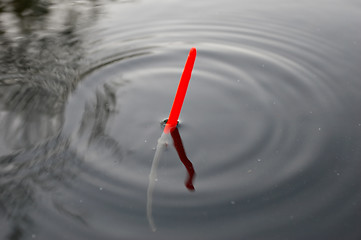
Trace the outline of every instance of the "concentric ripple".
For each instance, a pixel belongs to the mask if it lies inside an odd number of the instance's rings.
[[[185,170],[180,163],[173,148],[169,148],[159,166],[158,180],[154,194],[154,218],[159,230],[149,238],[164,239],[171,235],[176,239],[191,235],[195,239],[218,239],[225,236],[232,239],[236,236],[249,239],[273,239],[272,234],[282,233],[285,237],[297,233],[299,239],[308,234],[301,231],[307,229],[321,236],[331,236],[335,231],[322,232],[314,225],[321,221],[323,226],[336,228],[340,218],[352,218],[351,206],[340,209],[330,217],[332,211],[344,202],[358,201],[358,193],[344,193],[344,185],[355,186],[356,171],[343,165],[344,158],[338,157],[332,153],[347,129],[335,128],[336,119],[332,119],[343,112],[343,103],[337,96],[337,81],[333,77],[333,61],[327,61],[328,55],[338,55],[332,46],[303,32],[270,23],[260,28],[249,22],[243,25],[220,23],[155,22],[121,29],[110,27],[98,35],[106,36],[104,40],[96,39],[92,54],[95,60],[68,104],[66,118],[72,126],[65,125],[64,131],[75,133],[74,149],[83,149],[78,138],[82,138],[77,125],[71,124],[76,119],[81,119],[84,108],[94,102],[96,93],[107,88],[111,90],[116,103],[110,111],[109,120],[104,127],[104,133],[122,148],[115,154],[103,156],[104,146],[98,147],[99,142],[78,153],[84,156],[87,169],[81,185],[83,189],[104,189],[96,194],[92,190],[89,194],[91,205],[104,206],[95,208],[90,225],[104,234],[143,238],[150,233],[145,218],[145,196],[149,172],[156,142],[161,132],[159,122],[167,116],[188,50],[192,46],[198,47],[198,54],[192,79],[181,118],[180,132],[188,155],[196,169],[195,193],[189,193],[184,186]],[[340,156],[350,150],[346,146],[336,149]],[[349,156],[348,160],[352,162],[355,156]],[[127,228],[116,229],[119,224]]]
[[[345,53],[330,40],[316,35],[304,28],[296,28],[281,21],[232,16],[210,20],[206,15],[205,19],[175,20],[119,24],[121,17],[106,18],[82,33],[93,36],[87,42],[87,60],[78,85],[67,101],[60,136],[66,147],[66,156],[76,160],[75,168],[71,172],[70,183],[58,186],[51,197],[44,196],[45,202],[33,215],[34,220],[45,224],[38,236],[52,236],[61,229],[72,228],[67,233],[69,238],[84,239],[310,239],[357,239],[361,234],[356,225],[361,220],[359,171],[360,167],[361,119],[355,113],[358,108],[348,103],[361,100],[355,89],[361,89],[357,75],[361,70],[346,65],[342,57]],[[160,162],[157,171],[158,177],[153,194],[153,218],[158,230],[152,233],[146,218],[146,198],[149,174],[156,145],[162,131],[160,123],[168,115],[181,73],[190,47],[196,47],[198,53],[190,85],[181,115],[179,130],[187,155],[193,164],[196,175],[194,183],[195,192],[189,192],[184,185],[187,172],[170,142]],[[339,80],[341,75],[350,69],[356,71],[344,81]]]

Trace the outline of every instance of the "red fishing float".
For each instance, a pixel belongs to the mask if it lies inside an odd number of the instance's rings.
[[[196,48],[191,48],[184,68],[178,87],[172,107],[169,116],[168,120],[164,129],[164,133],[168,133],[172,132],[177,125],[179,117],[184,100],[186,94],[194,64],[196,56]]]

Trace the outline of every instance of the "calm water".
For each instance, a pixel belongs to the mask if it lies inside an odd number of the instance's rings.
[[[195,239],[276,240],[331,239],[360,240],[361,236],[361,5],[359,0],[324,0],[295,2],[283,0],[261,1],[236,0],[186,1],[142,0],[136,1],[52,1],[1,1],[0,9],[0,239]],[[147,193],[152,162],[162,129],[160,122],[167,117],[188,52],[191,47],[197,47],[198,53],[190,85],[181,115],[178,133],[189,161],[180,160],[170,137],[156,168],[157,175],[152,184],[152,218],[157,229],[153,232],[147,218]],[[193,181],[195,191],[190,191],[189,179],[192,169],[195,173]]]

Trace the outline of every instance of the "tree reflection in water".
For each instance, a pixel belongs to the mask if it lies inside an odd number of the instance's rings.
[[[59,134],[34,147],[30,148],[25,148],[14,153],[0,157],[0,204],[1,214],[12,222],[12,231],[9,235],[9,239],[21,239],[21,233],[31,223],[31,219],[28,215],[28,210],[39,201],[38,197],[44,192],[51,192],[62,186],[71,185],[72,180],[77,176],[80,166],[83,161],[83,157],[78,154],[76,150],[72,149],[70,145],[70,140],[66,137]],[[79,134],[88,136],[86,144],[88,148],[99,147],[104,151],[109,152],[117,157],[121,154],[121,150],[116,141],[105,134],[105,126],[111,114],[105,106],[114,106],[115,103],[112,97],[113,93],[108,94],[111,88],[104,85],[105,92],[97,92],[95,105],[85,107]],[[82,222],[87,222],[82,217],[75,214],[69,214],[75,219]],[[66,209],[57,201],[52,202],[57,209]]]
[[[58,24],[52,20],[54,14],[58,13],[47,10],[51,2],[41,1],[13,1],[2,5],[0,17],[0,27],[1,31],[0,40],[0,107],[2,111],[0,127],[5,130],[0,143],[0,150],[5,152],[32,146],[39,141],[56,134],[62,126],[64,105],[71,91],[75,89],[79,81],[79,75],[81,71],[81,63],[84,57],[81,37],[76,34],[77,19],[73,17],[74,8],[66,12],[63,24]]]
[[[74,5],[63,10],[54,10],[55,2],[36,0],[15,0],[0,3],[0,126],[1,132],[0,141],[0,238],[15,239],[22,239],[33,223],[29,211],[37,205],[40,201],[42,193],[49,193],[61,186],[68,185],[77,174],[78,168],[84,160],[70,146],[70,138],[61,134],[61,129],[64,122],[64,108],[69,95],[76,87],[80,80],[84,58],[81,36],[77,35],[76,30],[79,21],[77,16],[88,14],[87,20],[88,24],[96,18],[96,13],[93,8],[89,7],[89,11],[80,14]],[[105,134],[105,126],[112,113],[108,106],[116,107],[114,88],[104,84],[103,89],[96,92],[96,100],[94,104],[89,104],[85,107],[79,133],[88,136],[86,145],[90,147],[95,144],[101,144],[103,149],[117,155],[121,152],[117,142]],[[54,201],[55,209],[62,209],[61,203]],[[84,221],[81,216],[71,215],[77,220]],[[96,1],[88,1],[92,5]],[[5,228],[2,224],[8,224]]]

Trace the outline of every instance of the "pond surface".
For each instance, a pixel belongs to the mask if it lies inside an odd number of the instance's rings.
[[[323,239],[360,240],[361,235],[361,5],[359,0],[323,0],[294,2],[282,0],[167,1],[163,0],[123,1],[38,1],[2,1],[0,8],[0,239],[158,239],[210,239],[284,240]],[[161,122],[168,116],[184,64],[190,47],[196,47],[198,52],[188,92],[183,107],[177,134],[169,138],[156,167],[156,177],[149,179],[157,142],[162,132]],[[178,157],[179,143],[188,159]],[[149,185],[151,189],[151,206],[149,202]]]

